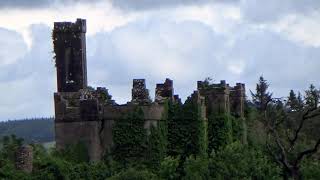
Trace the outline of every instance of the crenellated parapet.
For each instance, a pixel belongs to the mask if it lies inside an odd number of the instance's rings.
[[[201,95],[199,91],[194,91],[188,99],[189,99],[193,102],[192,103],[197,105],[200,111],[200,118],[204,120],[208,119],[207,118],[206,112],[206,108],[205,97]]]
[[[164,83],[160,83],[156,85],[155,96],[155,101],[160,103],[166,100],[173,100],[174,96],[173,81],[167,78]]]
[[[132,99],[131,102],[135,104],[146,104],[151,103],[151,100],[149,95],[149,91],[146,87],[145,79],[133,79],[132,95]]]
[[[86,27],[86,20],[82,19],[77,19],[75,23],[71,22],[56,22],[54,23],[54,27],[53,32],[56,33],[86,33],[87,28]]]
[[[237,83],[236,86],[230,88],[230,106],[231,112],[232,112],[234,116],[239,117],[244,117],[244,106],[246,97],[245,94],[245,84],[239,83]]]
[[[207,116],[211,114],[228,113],[232,113],[231,114],[236,116],[243,117],[244,113],[245,91],[245,85],[241,83],[237,83],[235,87],[231,87],[227,84],[225,80],[221,80],[220,83],[216,84],[210,84],[209,82],[205,81],[198,81],[197,86],[198,84],[198,89],[201,95],[205,97],[206,99],[207,112]]]

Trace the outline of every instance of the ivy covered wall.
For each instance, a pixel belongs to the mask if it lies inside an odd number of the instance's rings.
[[[213,114],[207,119],[201,116],[203,114],[201,106],[195,100],[189,99],[184,104],[168,101],[164,104],[165,110],[162,116],[162,120],[158,121],[156,125],[152,125],[148,128],[144,127],[145,123],[144,114],[142,110],[138,106],[135,110],[119,120],[115,122],[113,129],[113,139],[112,158],[124,165],[143,164],[149,167],[159,167],[164,158],[168,156],[178,157],[182,160],[192,155],[201,157],[211,153],[212,151],[216,151],[235,141],[242,141],[243,133],[243,121],[228,114]]]

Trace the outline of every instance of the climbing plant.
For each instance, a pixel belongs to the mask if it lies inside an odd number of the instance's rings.
[[[201,109],[197,103],[193,102],[191,98],[190,98],[182,105],[175,103],[169,103],[168,116],[168,155],[172,156],[176,156],[180,155],[183,158],[187,157],[190,155],[200,155],[206,153],[207,143],[207,136],[206,138],[207,133],[206,129],[207,125],[205,121],[201,117]]]
[[[168,106],[168,102],[164,102],[164,111],[162,115],[161,121],[157,122],[157,124],[150,127],[149,134],[147,138],[148,139],[147,143],[148,145],[147,154],[146,160],[148,167],[155,169],[159,167],[162,161],[166,156],[167,150],[167,130]]]
[[[213,114],[209,116],[208,121],[208,151],[209,155],[212,151],[217,151],[222,148],[226,146],[227,144],[231,143],[233,138],[232,135],[232,130],[233,132],[232,125],[232,119],[229,115],[223,114]]]
[[[113,127],[113,139],[114,143],[112,151],[113,159],[121,163],[125,166],[129,164],[143,162],[145,155],[147,147],[147,132],[144,128],[144,116],[143,112],[141,108],[136,108],[135,110],[129,113],[123,118],[116,121]]]

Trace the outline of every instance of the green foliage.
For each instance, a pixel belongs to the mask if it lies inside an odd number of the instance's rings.
[[[81,149],[84,147],[77,145],[68,147],[68,150],[58,152],[54,150],[50,153],[41,151],[45,148],[38,145],[34,145],[34,166],[32,176],[33,179],[94,179],[105,179],[112,175],[109,164],[106,164],[102,162],[100,163],[91,164],[84,160],[82,156],[80,156],[84,154],[79,153],[79,149]],[[66,157],[70,155],[72,157]]]
[[[14,135],[10,135],[12,136],[5,136],[3,137],[1,142],[2,144],[2,150],[0,154],[0,158],[2,159],[6,159],[12,162],[14,162],[15,156],[15,152],[17,151],[18,147],[22,145],[24,139],[18,138]]]
[[[176,157],[177,156],[183,153],[184,145],[185,143],[183,138],[185,133],[184,126],[185,126],[183,120],[181,116],[182,112],[182,107],[180,104],[176,103],[169,102],[168,113],[168,140],[168,155]]]
[[[105,179],[111,176],[111,173],[109,169],[105,164],[101,163],[94,164],[80,163],[82,164],[77,164],[74,166],[73,166],[69,175],[69,179],[92,179]]]
[[[232,130],[233,132],[232,125],[232,120],[230,116],[226,115],[222,114],[224,115],[211,115],[208,119],[208,137],[209,141],[208,148],[208,152],[210,153],[213,151],[217,151],[222,148],[226,146],[228,144],[232,142]]]
[[[126,166],[130,163],[140,163],[144,161],[147,148],[147,132],[144,128],[144,116],[143,112],[141,108],[137,108],[136,110],[129,114],[125,117],[115,122],[113,129],[113,137],[114,145],[112,151],[112,155],[115,160],[121,163]]]
[[[305,159],[302,164],[302,168],[301,168],[303,176],[303,179],[314,180],[315,180],[319,179],[320,175],[320,163],[319,159],[313,158],[308,158],[310,159]]]
[[[180,157],[175,157],[177,158],[171,157],[170,156],[165,158],[164,158],[160,165],[159,171],[158,174],[160,178],[170,180],[178,179],[179,175],[178,170],[179,165],[179,161]]]
[[[294,111],[298,111],[302,110],[302,109],[304,105],[302,98],[300,93],[298,93],[298,97],[293,90],[290,90],[289,96],[287,101],[286,104],[286,106],[290,109],[288,110]]]
[[[0,169],[0,179],[4,179],[21,180],[26,180],[31,179],[31,176],[28,174],[16,170],[13,163],[9,161],[5,161],[1,160]]]
[[[158,179],[155,174],[152,173],[146,170],[137,170],[133,168],[129,168],[110,178],[108,179],[113,180],[151,180]]]
[[[232,117],[234,116],[229,116],[230,120],[232,124],[232,135],[233,141],[241,141],[241,142],[245,141],[244,138],[246,130],[245,127],[246,129],[245,119],[240,117],[238,118]]]
[[[263,123],[260,121],[258,121],[259,116],[258,112],[255,108],[251,107],[246,109],[248,110],[248,113],[246,119],[247,124],[248,128],[247,127],[248,137],[248,144],[251,145],[261,145],[265,144],[266,138],[266,132]]]
[[[305,91],[306,94],[305,95],[306,105],[310,108],[318,107],[319,103],[320,95],[320,91],[318,89],[317,90],[313,84],[311,84],[308,90]]]
[[[59,157],[66,160],[67,161],[75,163],[78,163],[89,162],[88,149],[84,143],[82,142],[78,142],[80,143],[72,144],[68,145],[65,149],[57,151],[57,150],[53,152],[53,156]]]
[[[225,147],[225,149],[219,151],[215,154],[212,154],[212,158],[210,158],[209,167],[211,177],[215,179],[278,179],[279,169],[272,162],[261,150],[248,147],[238,142],[235,142]]]
[[[158,123],[157,127],[153,126],[150,129],[150,133],[148,137],[148,147],[146,160],[147,160],[148,167],[149,167],[153,169],[158,168],[160,164],[162,159],[166,156],[166,148],[167,144],[166,137],[166,133],[165,122],[162,122]]]
[[[260,76],[259,81],[256,85],[256,91],[255,93],[251,92],[252,100],[255,105],[259,111],[262,111],[266,109],[268,104],[272,99],[272,93],[268,92],[268,89],[269,85],[267,81],[262,77],[264,76]]]
[[[58,179],[68,179],[69,175],[69,174],[71,171],[72,164],[71,163],[60,158],[48,157],[48,158],[42,161],[38,161],[38,162],[34,164],[33,177],[36,179],[47,179],[51,180]]]
[[[201,110],[198,104],[194,103],[190,97],[182,107],[180,104],[169,103],[168,122],[168,155],[172,156],[176,156],[180,155],[183,159],[191,155],[200,155],[206,153],[207,145],[207,125],[205,121],[201,117]]]
[[[162,116],[161,121],[158,122],[156,126],[152,125],[149,130],[149,134],[147,137],[147,143],[148,147],[146,156],[146,160],[147,164],[150,169],[157,169],[160,165],[161,161],[166,157],[167,151],[167,144],[168,146],[167,137],[168,132],[167,127],[167,123],[168,113],[167,115],[168,109],[168,102],[164,102],[164,114],[162,114]]]
[[[185,175],[183,178],[183,179],[188,180],[205,180],[210,178],[209,175],[209,171],[208,167],[209,163],[208,159],[206,156],[200,157],[202,156],[194,157],[196,156],[191,156],[187,158],[184,164],[184,169]]]

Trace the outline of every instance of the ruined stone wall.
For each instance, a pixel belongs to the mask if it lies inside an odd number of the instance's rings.
[[[208,82],[206,82],[198,81],[198,89],[201,95],[205,97],[206,104],[207,108],[207,117],[209,114],[224,113],[231,114],[237,117],[244,117],[244,113],[245,93],[245,85],[241,83],[237,83],[235,87],[231,87],[223,80],[218,84],[208,84]]]
[[[245,96],[245,85],[241,83],[237,83],[235,87],[231,88],[230,93],[230,108],[233,116],[234,115],[236,117],[244,117],[244,112]]]
[[[104,111],[102,119],[104,120],[103,125],[101,133],[102,139],[102,145],[104,149],[104,150],[109,151],[113,144],[112,136],[112,130],[114,122],[122,118],[126,117],[126,115],[133,111],[137,107],[141,108],[144,114],[145,123],[144,126],[145,129],[150,129],[152,125],[153,126],[157,126],[158,122],[162,120],[162,117],[165,112],[165,108],[162,104],[152,103],[148,105],[139,105],[139,106],[132,104],[123,105],[111,106],[104,106]]]
[[[207,109],[207,116],[211,114],[215,114],[228,113],[230,112],[229,97],[229,88],[225,81],[221,81],[220,84],[206,84],[202,81],[198,81],[198,90],[203,97],[204,95]]]
[[[83,143],[87,148],[90,161],[98,161],[101,159],[102,155],[102,146],[101,146],[99,134],[100,124],[98,121],[80,121],[78,122],[56,122],[55,125],[55,131],[56,137],[55,135],[57,149],[62,149],[70,145],[79,143]]]
[[[91,161],[98,161],[104,153],[110,151],[113,143],[112,138],[112,130],[114,122],[124,117],[138,107],[140,107],[144,114],[145,123],[144,127],[148,129],[152,126],[157,126],[158,121],[160,121],[165,110],[163,103],[152,103],[148,96],[140,96],[139,93],[148,91],[144,85],[140,86],[133,85],[135,89],[132,93],[137,93],[132,101],[124,105],[116,105],[113,100],[108,101],[104,98],[102,98],[100,93],[107,91],[100,88],[96,90],[87,90],[83,89],[76,92],[61,92],[55,93],[55,109],[56,113],[55,124],[55,129],[56,145],[58,149],[62,149],[71,144],[84,143],[88,149],[89,157]],[[139,83],[145,84],[144,80],[139,80]],[[142,90],[137,89],[142,87]]]
[[[23,171],[27,173],[31,173],[33,168],[33,148],[31,146],[27,145],[22,145],[24,146],[19,147],[15,153],[15,166],[17,170],[19,170]]]

